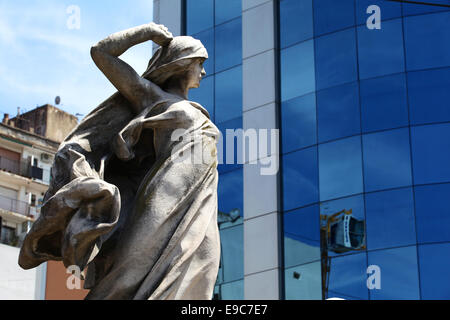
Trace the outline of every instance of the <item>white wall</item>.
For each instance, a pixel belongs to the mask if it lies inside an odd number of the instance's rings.
[[[36,274],[36,269],[28,270],[23,270],[18,264],[19,248],[12,247],[0,244],[0,300],[35,300]]]

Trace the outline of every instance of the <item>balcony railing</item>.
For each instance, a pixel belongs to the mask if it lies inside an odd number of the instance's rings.
[[[13,199],[2,196],[0,196],[0,208],[11,212],[17,213],[24,216],[31,217],[30,205],[26,202]]]
[[[0,170],[25,177],[39,180],[45,183],[45,184],[49,184],[50,180],[50,170],[43,169],[36,166],[32,166],[28,161],[22,161],[12,160],[4,157],[0,157]]]

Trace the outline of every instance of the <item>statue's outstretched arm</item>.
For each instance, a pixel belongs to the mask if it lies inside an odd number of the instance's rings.
[[[151,102],[157,100],[165,94],[163,90],[158,86],[150,81],[142,77],[129,65],[118,57],[131,47],[140,43],[151,40],[162,46],[167,45],[173,38],[172,34],[162,25],[158,25],[154,23],[150,23],[112,34],[105,39],[99,42],[91,48],[91,56],[97,66],[117,89],[123,95],[129,100],[135,109],[136,113],[138,113]]]

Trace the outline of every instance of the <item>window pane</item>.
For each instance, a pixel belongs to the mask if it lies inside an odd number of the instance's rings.
[[[357,80],[356,44],[355,30],[351,29],[324,36],[316,39],[316,51],[317,85],[319,90],[345,83],[352,82]],[[341,3],[333,0],[336,4]]]
[[[450,30],[449,26],[450,12],[444,12],[440,13],[408,17],[404,19],[405,28],[404,32],[405,34],[406,52],[407,70],[413,70],[440,67],[450,65]]]
[[[285,267],[289,267],[307,263],[313,261],[320,260],[320,236],[319,213],[319,205],[314,205],[305,208],[287,213],[284,214],[284,249]]]
[[[320,205],[320,210],[321,228],[328,231],[328,224],[334,221],[338,218],[342,218],[345,214],[338,215],[336,214],[344,210],[349,211],[351,210],[351,216],[358,221],[364,223],[365,218],[364,209],[364,199],[362,195],[354,196],[331,201],[323,202]],[[326,254],[330,257],[353,253],[356,251],[353,249],[345,251],[343,250],[335,250],[339,248],[328,247],[328,244],[333,242],[337,244],[341,242],[337,240],[331,232],[322,233],[326,241],[322,243],[322,250],[327,250]],[[364,228],[360,234],[365,235]]]
[[[297,0],[280,0],[280,40],[282,48],[286,47],[301,41],[309,39],[313,37],[313,21],[312,0],[299,1]]]
[[[226,283],[221,286],[221,299],[224,300],[243,300],[244,298],[244,282],[245,281],[242,280],[233,282],[229,283]]]
[[[238,118],[217,124],[218,129],[220,130],[221,136],[217,145],[218,153],[218,158],[219,162],[218,169],[219,173],[228,172],[237,169],[242,168],[242,159],[238,159],[238,153],[237,149],[239,144],[238,138],[232,134],[238,129],[242,129],[242,117]],[[234,157],[231,161],[227,161],[227,148],[233,150]],[[232,130],[230,137],[227,142],[227,129]]]
[[[422,299],[449,300],[450,296],[450,273],[448,272],[450,269],[450,243],[441,244],[423,245],[419,246],[420,283]]]
[[[236,19],[216,27],[215,36],[216,43],[215,50],[215,71],[219,72],[228,68],[241,64],[242,54],[242,27],[241,18]]]
[[[367,132],[386,129],[394,128],[408,125],[408,109],[406,95],[406,83],[404,74],[389,76],[366,80],[360,82],[361,107],[362,119],[362,126],[363,132]]]
[[[317,202],[318,202],[317,171],[317,148],[315,147],[302,150],[283,156],[283,184],[284,210],[289,210]]]
[[[402,19],[394,20],[383,22],[381,30],[370,30],[365,25],[358,28],[358,46],[359,66],[360,78],[363,79],[389,74],[403,72],[404,70],[404,55],[402,31]]]
[[[216,119],[217,124],[242,116],[242,67],[240,66],[220,73],[216,74],[215,85],[215,97]]]
[[[416,243],[415,224],[413,196],[411,187],[404,189],[382,192],[378,192],[366,194],[365,200],[366,204],[367,245],[369,250],[399,246],[412,245]]]
[[[330,262],[328,275],[329,279],[328,293],[328,297],[343,297],[346,299],[368,299],[368,291],[366,282],[367,280],[367,272],[366,253],[358,253],[354,254],[332,258]]]
[[[188,35],[194,34],[206,29],[211,28],[213,25],[214,17],[213,12],[214,4],[214,0],[186,0],[186,26]]]
[[[320,262],[313,263],[291,268],[285,270],[285,296],[286,300],[318,300],[322,299],[322,291],[321,268]]]
[[[241,216],[243,216],[243,174],[242,169],[231,172],[220,174],[218,188],[218,209],[220,212],[229,213],[233,210],[239,210]]]
[[[361,144],[359,136],[319,145],[319,157],[320,197],[321,201],[332,199],[349,195],[361,193],[363,191],[362,176]]]
[[[319,143],[361,133],[360,122],[360,113],[358,83],[354,82],[349,84],[335,87],[317,92],[318,126],[318,131]]]
[[[314,0],[314,22],[315,34],[318,35],[331,32],[353,26],[355,22],[354,13],[355,15],[354,6],[354,0]]]
[[[411,72],[408,73],[408,90],[412,124],[422,124],[426,123],[450,121],[450,110],[449,106],[450,96],[450,68],[444,68],[446,69]]]
[[[285,153],[316,144],[316,95],[313,93],[301,97],[282,102],[281,112],[282,120],[282,139],[283,153]]]
[[[215,1],[215,24],[217,25],[237,17],[241,15],[242,9],[242,1],[240,0],[228,0],[224,1],[218,0],[220,1]]]
[[[311,40],[299,44],[281,51],[281,89],[282,101],[284,101],[315,91],[314,47],[314,42]]]
[[[214,115],[215,117],[214,108],[214,76],[210,76],[203,79],[202,80],[199,88],[189,90],[189,99],[202,105],[209,113],[212,121],[215,121]]]
[[[450,194],[450,184],[437,184],[439,185],[417,186],[415,190],[416,211],[418,243],[435,242],[439,242],[450,241],[450,234],[449,230],[450,222],[450,207],[448,202],[448,198]]]
[[[437,124],[433,125],[421,126],[411,128],[413,153],[414,178],[415,184],[423,184],[439,182],[446,182],[450,181],[450,139],[446,138],[450,136],[450,124]]]
[[[206,74],[206,76],[212,75],[214,72],[214,62],[215,58],[214,41],[214,29],[209,29],[207,30],[196,34],[192,36],[199,40],[200,40],[207,50],[208,54],[208,58],[204,63],[204,67]]]
[[[403,5],[403,9],[404,15],[412,15],[425,13],[441,11],[449,10],[448,7],[442,7],[434,6],[423,4],[410,4],[404,3]],[[421,0],[419,1],[425,3],[442,4],[449,5],[449,1],[447,0]]]
[[[233,227],[220,230],[221,244],[221,254],[222,258],[221,263],[221,269],[223,277],[223,282],[228,282],[240,279],[244,277],[243,254],[243,224],[235,227]]]
[[[380,7],[381,15],[381,20],[386,20],[394,18],[401,17],[402,16],[401,7],[401,3],[388,2],[385,0],[356,0],[356,15],[357,23],[366,25],[367,19],[374,13],[367,13],[367,8],[372,5],[376,5]],[[382,23],[382,29],[384,26]]]
[[[417,251],[416,246],[403,248],[377,251],[368,253],[368,259],[369,265],[377,265],[380,269],[380,289],[375,289],[369,290],[371,300],[411,300],[420,299],[419,286],[417,259]],[[375,274],[372,272],[368,277]]]
[[[407,186],[412,185],[411,172],[410,145],[409,142],[409,130],[406,128],[389,131],[387,131],[371,134],[363,135],[364,170],[365,184],[365,190],[369,192],[372,191],[398,187]]]

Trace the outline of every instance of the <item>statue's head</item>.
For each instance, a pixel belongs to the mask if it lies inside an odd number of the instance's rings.
[[[206,73],[203,68],[204,61],[209,57],[206,49],[200,41],[189,36],[179,36],[175,38],[166,46],[159,48],[150,61],[147,69],[142,76],[147,79],[160,86],[163,86],[165,82],[171,78],[176,76],[187,77],[189,88],[197,88],[201,79]]]

